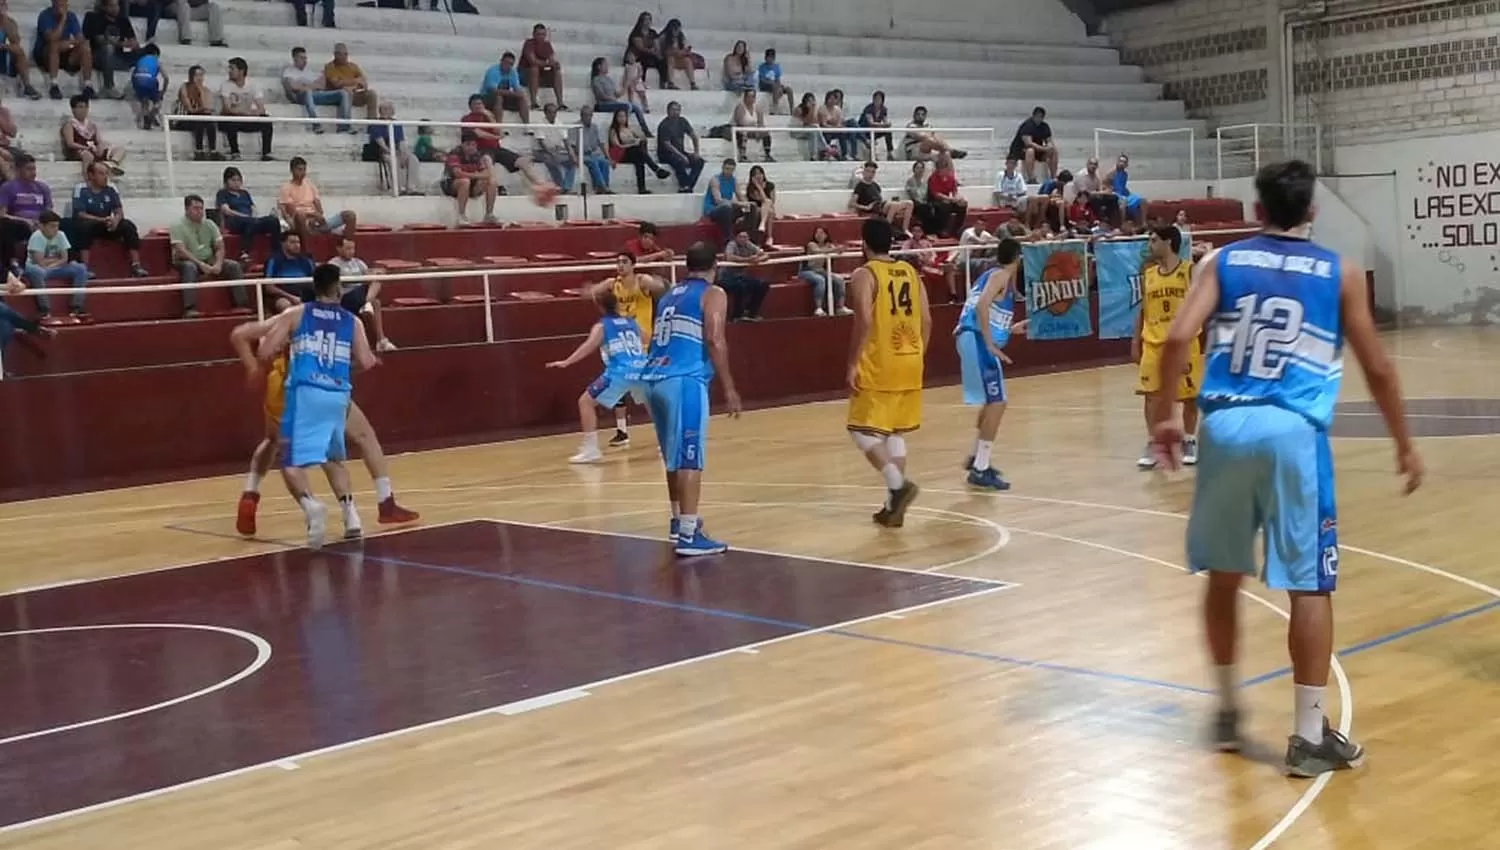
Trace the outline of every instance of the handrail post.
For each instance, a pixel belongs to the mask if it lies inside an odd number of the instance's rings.
[[[1097,160],[1100,158],[1100,130],[1096,127],[1093,131],[1093,143],[1094,159]]]
[[[391,191],[393,197],[400,197],[399,187],[401,183],[400,166],[400,159],[397,154],[397,144],[395,132],[396,123],[393,118],[387,125],[387,143],[390,156]]]
[[[1320,178],[1323,174],[1322,155],[1322,143],[1321,124],[1315,122],[1314,126],[1314,141],[1315,149],[1314,154],[1315,164],[1315,172]]]
[[[482,284],[484,300],[486,343],[495,343],[495,337],[490,274],[487,272],[482,275]]]
[[[1196,180],[1196,129],[1189,127],[1189,180]]]
[[[262,321],[266,318],[265,299],[265,293],[262,285],[257,284],[254,286],[256,297],[256,309],[257,319]]]
[[[170,195],[175,198],[178,193],[175,177],[172,148],[171,125],[172,119],[169,115],[162,123],[164,143],[164,159],[166,167]]]
[[[832,254],[828,254],[825,259],[825,308],[829,316],[835,315],[835,311],[834,304],[835,300],[833,283],[834,279],[833,264],[834,258]],[[872,140],[872,156],[874,149]]]
[[[1222,128],[1215,129],[1216,151],[1216,165],[1217,183],[1222,185],[1223,179],[1223,132]],[[1219,190],[1223,191],[1221,185]]]
[[[1253,166],[1256,173],[1258,173],[1260,168],[1260,124],[1252,125]]]
[[[732,148],[731,156],[738,161],[740,148],[738,139],[739,129],[736,125],[731,124],[730,129],[730,140]]]

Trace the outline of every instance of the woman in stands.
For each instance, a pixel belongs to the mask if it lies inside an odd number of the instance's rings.
[[[661,33],[658,43],[668,69],[666,88],[677,89],[676,85],[671,82],[671,71],[680,71],[686,76],[692,90],[698,90],[695,77],[696,66],[691,47],[686,41],[680,20],[673,17],[667,24]]]
[[[180,115],[213,115],[213,96],[204,83],[205,69],[200,65],[194,65],[189,69],[188,80],[179,88],[173,112]],[[192,136],[194,147],[193,159],[197,161],[212,160],[221,162],[224,158],[216,149],[217,142],[216,123],[206,121],[178,122],[173,129],[186,129]]]
[[[654,69],[658,72],[661,89],[674,88],[670,81],[669,70],[660,46],[659,33],[652,28],[653,18],[649,12],[643,11],[629,34],[624,59],[625,63],[635,60],[645,67]]]
[[[738,93],[755,90],[755,78],[752,72],[747,43],[741,40],[736,41],[731,52],[725,56],[722,65],[722,85],[725,90]]]
[[[634,166],[639,194],[649,194],[650,190],[646,186],[646,169],[650,168],[656,175],[658,179],[666,179],[671,172],[663,168],[651,158],[646,146],[646,137],[630,127],[629,115],[624,111],[614,113],[609,132],[608,144],[612,154],[618,149],[619,155],[615,160]]]
[[[806,140],[810,160],[825,160],[836,159],[838,154],[837,148],[831,145],[826,135],[817,131],[820,127],[819,114],[816,96],[810,91],[803,95],[799,104],[793,111],[792,115],[798,126],[809,129],[797,135]]]
[[[762,247],[768,250],[775,250],[773,235],[773,223],[776,217],[776,188],[774,183],[768,181],[763,166],[755,165],[750,169],[748,185],[745,190],[746,199],[758,209],[763,236]]]
[[[797,276],[812,287],[815,307],[813,315],[819,318],[827,315],[825,308],[828,291],[831,285],[833,300],[833,312],[838,315],[851,315],[853,311],[845,305],[845,282],[843,277],[833,273],[831,262],[811,259],[804,263]],[[819,225],[815,230],[810,241],[806,246],[806,253],[810,255],[833,255],[838,253],[840,247],[832,242],[826,227]]]
[[[913,204],[913,219],[926,231],[932,231],[934,227],[934,211],[928,199],[926,164],[922,159],[913,162],[911,175],[906,182],[904,188],[906,196]]]

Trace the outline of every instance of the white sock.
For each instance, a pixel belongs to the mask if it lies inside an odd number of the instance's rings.
[[[679,536],[683,538],[692,538],[697,532],[700,518],[696,515],[679,515]]]
[[[357,511],[352,497],[346,497],[339,500],[343,522],[346,529],[351,528],[357,528],[361,527]]]
[[[1236,708],[1237,702],[1238,679],[1236,665],[1215,665],[1215,677],[1216,687],[1220,702],[1220,709],[1229,710]]]
[[[617,430],[622,433],[628,431],[628,414],[624,411],[616,411],[615,415],[615,419]]]
[[[594,431],[584,431],[582,437],[582,447],[585,449],[598,449],[598,433],[595,429]]]
[[[393,497],[393,490],[389,477],[378,477],[374,479],[374,485],[377,497],[377,502],[383,502]]]
[[[680,518],[681,514],[680,503],[675,501],[670,503],[671,514],[673,518]]]
[[[982,471],[989,469],[991,466],[991,454],[993,442],[980,439],[976,441],[975,458],[973,468]]]
[[[298,502],[305,514],[310,515],[320,503],[315,498],[310,495],[305,495],[298,500]]]
[[[904,485],[905,481],[904,475],[895,463],[888,463],[882,468],[881,473],[884,478],[887,488],[891,490],[898,490]]]
[[[258,473],[253,470],[248,473],[245,486],[244,492],[253,493],[259,493],[260,485],[263,477]]]
[[[1324,699],[1326,687],[1294,684],[1295,700],[1296,734],[1313,745],[1322,743],[1325,714]]]

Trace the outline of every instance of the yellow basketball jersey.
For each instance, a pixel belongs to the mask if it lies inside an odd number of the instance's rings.
[[[1172,271],[1163,273],[1158,264],[1153,263],[1144,270],[1142,281],[1142,339],[1145,344],[1160,345],[1166,342],[1169,328],[1185,298],[1190,281],[1191,263],[1182,259]]]
[[[633,280],[628,283],[617,277],[613,285],[613,293],[617,302],[617,312],[618,316],[634,318],[639,327],[644,340],[649,340],[652,334],[654,303],[652,297]]]
[[[873,308],[870,330],[858,363],[860,389],[878,391],[908,391],[922,388],[924,354],[921,333],[922,304],[925,293],[920,275],[911,264],[899,260],[870,260],[864,266],[874,277]]]

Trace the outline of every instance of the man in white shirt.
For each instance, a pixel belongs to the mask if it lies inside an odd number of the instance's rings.
[[[577,175],[578,163],[565,134],[572,128],[556,124],[558,106],[554,103],[547,103],[543,108],[545,123],[534,131],[534,159],[546,168],[552,180],[565,194],[573,191]]]
[[[1024,178],[1017,170],[1017,161],[1013,159],[1007,159],[1003,170],[997,179],[994,195],[995,206],[1008,207],[1018,212],[1023,210],[1029,190]]]
[[[284,92],[289,101],[302,106],[308,118],[317,118],[316,105],[335,105],[338,109],[338,117],[342,120],[349,119],[352,109],[352,99],[349,89],[331,89],[320,71],[309,66],[306,50],[299,46],[291,50],[292,64],[284,68],[281,77]],[[311,132],[320,134],[325,132],[321,124],[307,125]],[[354,133],[354,129],[345,123],[337,127],[337,132]]]
[[[248,66],[244,58],[236,57],[228,61],[228,79],[219,90],[222,113],[228,120],[222,121],[219,125],[227,140],[230,158],[235,161],[241,159],[238,141],[238,133],[259,133],[261,137],[261,161],[271,161],[273,126],[270,122],[234,121],[238,117],[266,116],[264,97],[260,90],[248,81]]]
[[[999,244],[1000,238],[986,230],[982,221],[963,230],[959,238],[959,244],[972,250],[954,253],[954,268],[960,268],[959,263],[967,262],[969,270],[969,283],[975,280],[993,264],[995,248]]]
[[[354,280],[370,276],[370,270],[366,263],[356,256],[356,246],[353,239],[346,236],[340,240],[336,256],[327,261],[339,268],[341,273],[341,306],[366,320],[369,324],[377,351],[393,351],[397,348],[385,335],[378,296],[382,285],[378,278],[370,281]]]

